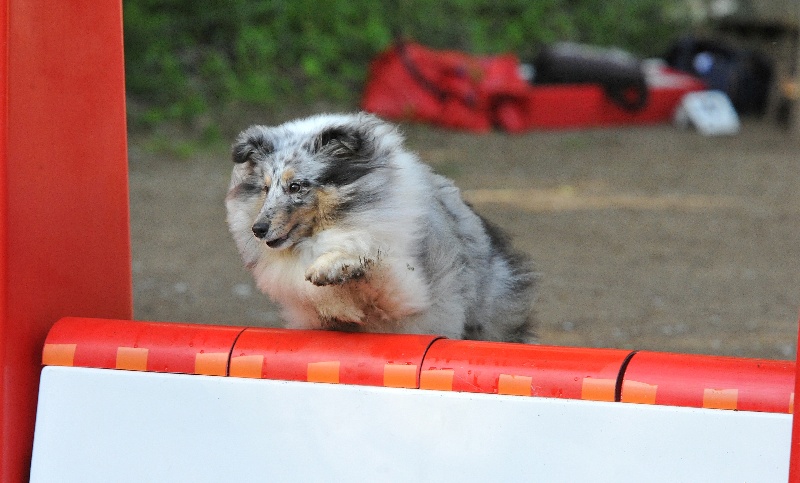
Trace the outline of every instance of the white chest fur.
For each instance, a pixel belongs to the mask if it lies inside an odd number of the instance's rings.
[[[333,322],[345,322],[368,326],[373,329],[386,326],[391,327],[391,323],[424,311],[430,304],[426,282],[420,271],[415,269],[413,259],[395,247],[391,250],[382,248],[367,233],[337,232],[332,230],[321,236],[310,239],[291,250],[276,252],[264,247],[260,258],[253,270],[258,287],[283,307],[289,327],[312,329],[321,328]],[[312,267],[334,270],[337,263],[351,263],[347,260],[365,265],[364,274],[347,282],[316,285],[308,280]]]

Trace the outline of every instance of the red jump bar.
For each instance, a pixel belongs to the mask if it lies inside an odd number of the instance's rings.
[[[473,341],[450,340],[430,335],[370,334],[129,321],[70,317],[59,320],[49,332],[43,351],[43,365],[53,365],[254,378],[528,396],[783,413],[793,413],[795,362],[609,349],[580,348]]]

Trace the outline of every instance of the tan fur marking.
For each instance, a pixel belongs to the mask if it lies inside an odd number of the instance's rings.
[[[317,210],[317,214],[316,223],[314,227],[314,231],[317,232],[329,227],[333,222],[333,214],[342,201],[337,189],[331,188],[322,188],[317,195],[317,202],[316,206]]]
[[[272,179],[269,175],[265,175],[264,178],[264,180],[265,186],[270,187],[272,183]]]
[[[309,236],[314,233],[315,227],[314,225],[315,219],[313,207],[301,207],[301,208],[294,210],[285,222],[291,226],[296,226],[300,227],[297,235],[304,237]]]
[[[281,174],[281,180],[284,185],[288,185],[295,177],[296,174],[294,169],[288,168]]]

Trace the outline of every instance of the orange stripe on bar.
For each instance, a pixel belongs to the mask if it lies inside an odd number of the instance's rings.
[[[327,361],[325,362],[313,362],[307,364],[307,381],[310,382],[329,383],[338,384],[340,381],[340,361]]]
[[[227,375],[228,358],[229,354],[225,352],[211,352],[209,353],[197,353],[195,357],[195,364],[194,373],[202,375],[225,376]]]
[[[42,365],[67,366],[74,366],[74,358],[77,344],[45,344],[43,349],[42,358]]]
[[[626,403],[649,404],[655,404],[658,385],[654,385],[636,381],[631,381],[627,380],[623,382],[622,388],[621,401]]]
[[[420,389],[447,391],[452,391],[453,387],[454,369],[439,369],[435,370],[431,370],[422,370],[420,376]]]
[[[531,396],[532,392],[531,386],[533,377],[527,376],[500,374],[498,380],[498,394],[524,396]]]
[[[119,347],[117,350],[115,367],[118,369],[140,371],[146,371],[147,367],[148,349],[144,348],[126,347]]]
[[[724,409],[733,410],[737,409],[738,399],[738,389],[712,389],[708,388],[704,389],[703,398],[703,408],[720,409]]]
[[[793,392],[790,394],[788,412],[789,414],[793,414],[794,404],[794,399],[795,393]]]
[[[587,400],[615,402],[615,392],[616,380],[612,379],[603,379],[587,377],[583,379],[581,391],[581,399]]]
[[[229,375],[232,377],[253,378],[259,379],[262,378],[262,371],[264,360],[264,355],[248,355],[246,356],[240,356],[231,358]]]
[[[417,388],[417,365],[411,364],[385,364],[384,369],[384,386],[388,387],[405,388]]]

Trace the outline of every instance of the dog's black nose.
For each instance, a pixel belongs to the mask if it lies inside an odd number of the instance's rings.
[[[270,226],[268,222],[259,222],[252,225],[252,230],[254,234],[257,238],[262,239],[266,236]]]

